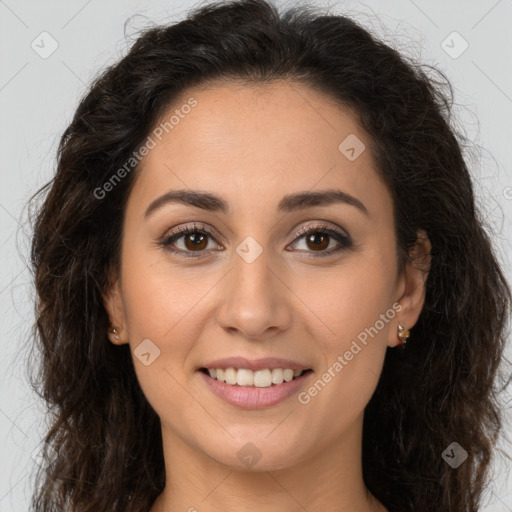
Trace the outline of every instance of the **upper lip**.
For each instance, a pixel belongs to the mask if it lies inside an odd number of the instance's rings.
[[[310,369],[310,367],[293,360],[280,358],[264,358],[253,360],[249,360],[243,357],[230,357],[228,358],[218,359],[207,363],[201,366],[201,368],[214,369],[220,368],[225,369],[230,367],[239,369],[241,368],[254,370],[271,369],[279,368],[283,369],[304,370]]]

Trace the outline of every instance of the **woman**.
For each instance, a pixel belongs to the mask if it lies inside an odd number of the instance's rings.
[[[179,23],[147,30],[126,56],[92,84],[60,142],[57,171],[36,219],[32,253],[38,299],[37,336],[42,355],[40,392],[52,410],[53,421],[45,442],[57,452],[40,475],[32,509],[39,511],[314,511],[477,511],[501,417],[495,383],[504,347],[510,292],[475,207],[472,183],[457,137],[448,122],[450,101],[423,72],[347,17],[317,14],[303,7],[281,14],[264,0],[247,0],[204,6]]]

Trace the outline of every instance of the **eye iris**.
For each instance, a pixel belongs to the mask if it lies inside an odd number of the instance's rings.
[[[324,249],[329,246],[328,240],[329,242],[329,235],[324,234],[320,233],[311,233],[311,234],[307,236],[307,239],[308,245],[311,241],[313,244],[317,244],[319,243],[322,245],[315,245],[313,247],[314,250],[320,250]]]
[[[207,243],[207,238],[205,235],[198,233],[189,233],[189,234],[185,236],[185,244],[188,250],[193,249],[191,250],[198,249],[203,249],[206,247]],[[187,242],[190,240],[192,240],[192,246],[189,246]],[[203,243],[203,245],[199,244]]]

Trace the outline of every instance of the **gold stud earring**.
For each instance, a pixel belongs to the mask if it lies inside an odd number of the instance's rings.
[[[410,330],[405,328],[399,323],[398,326],[398,337],[401,341],[401,345],[405,345],[405,344],[410,336]]]

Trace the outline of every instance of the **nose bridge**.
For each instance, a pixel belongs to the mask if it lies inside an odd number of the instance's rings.
[[[283,294],[285,289],[272,266],[269,256],[269,251],[252,236],[247,236],[236,248],[233,257],[233,266],[228,278],[224,296],[219,310],[218,321],[226,329],[237,329],[246,337],[257,337],[270,328],[275,329],[285,329],[290,318],[287,302]]]
[[[261,244],[252,236],[247,236],[236,248],[236,256],[233,254],[233,268],[235,284],[236,289],[241,291],[244,296],[247,292],[253,299],[259,299],[255,295],[262,294],[266,296],[272,287],[272,279],[273,273],[270,266],[271,263],[269,250]]]

